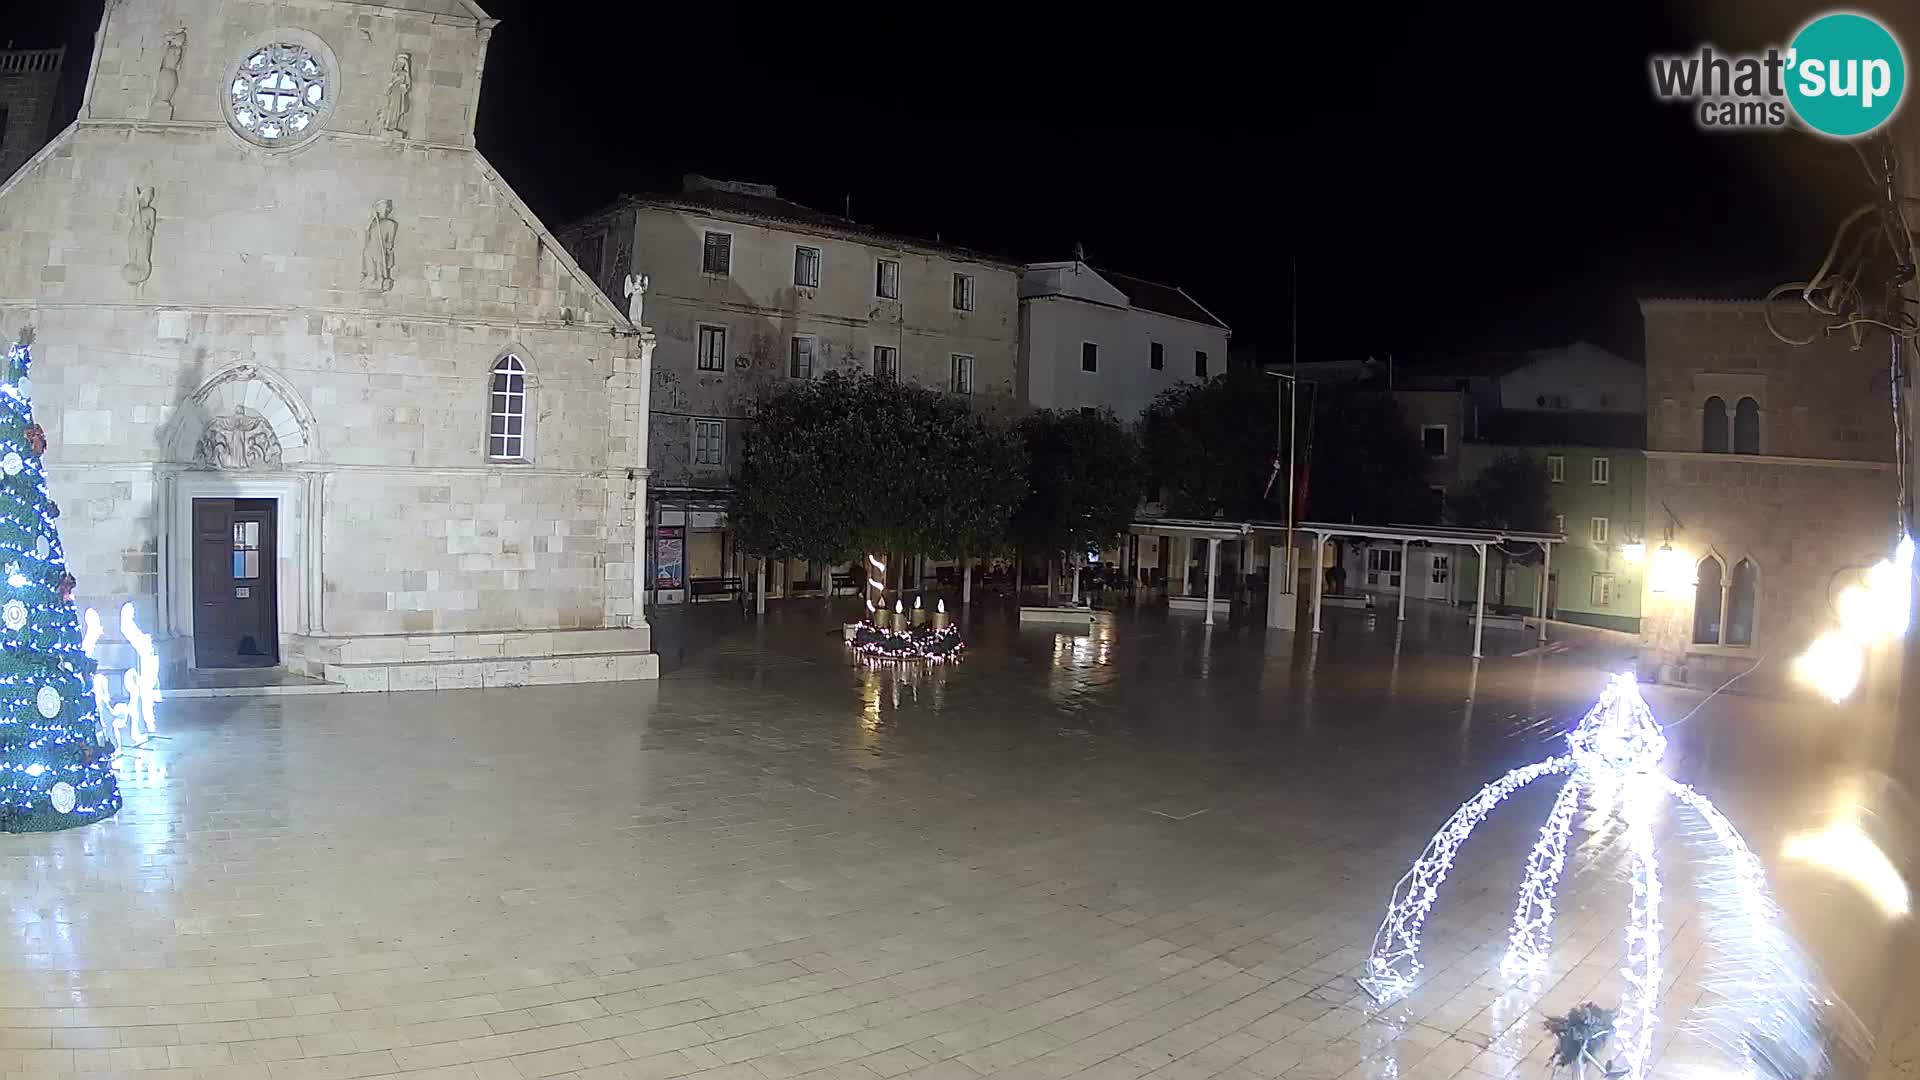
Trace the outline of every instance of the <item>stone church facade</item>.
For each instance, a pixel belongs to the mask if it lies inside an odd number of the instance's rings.
[[[1792,693],[1791,664],[1819,634],[1835,625],[1836,593],[1893,550],[1897,524],[1892,427],[1886,380],[1887,340],[1878,330],[1864,329],[1857,349],[1851,334],[1833,334],[1807,345],[1787,345],[1767,329],[1764,304],[1756,300],[1664,299],[1640,300],[1645,327],[1648,436],[1646,493],[1647,551],[1670,546],[1687,572],[1668,583],[1648,574],[1642,621],[1643,661],[1661,680],[1711,690],[1740,675],[1742,688]]]
[[[649,678],[657,672],[634,574],[636,509],[645,505],[649,335],[608,300],[476,150],[472,132],[492,20],[471,0],[108,0],[78,119],[0,188],[0,329],[35,328],[33,402],[49,439],[50,485],[81,604],[109,609],[131,599],[176,667],[275,666],[369,690]]]

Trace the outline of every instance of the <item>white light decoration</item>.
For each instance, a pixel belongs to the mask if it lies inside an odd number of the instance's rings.
[[[946,614],[946,609],[944,603],[944,598],[937,600],[936,607],[936,612],[940,614]]]
[[[77,802],[77,793],[75,788],[70,784],[63,781],[54,784],[49,790],[49,801],[55,811],[61,814],[70,814],[74,809]]]
[[[0,609],[0,620],[8,630],[17,632],[24,628],[28,620],[28,614],[24,603],[17,599],[9,599]]]
[[[1786,949],[1759,865],[1729,822],[1702,795],[1668,778],[1660,769],[1667,742],[1630,672],[1610,678],[1600,698],[1567,737],[1571,752],[1518,768],[1486,786],[1453,813],[1397,885],[1370,952],[1361,986],[1383,1007],[1411,992],[1422,969],[1418,957],[1422,930],[1460,847],[1496,806],[1527,785],[1548,776],[1568,775],[1527,859],[1501,972],[1518,983],[1546,971],[1557,886],[1565,867],[1567,845],[1582,790],[1594,794],[1594,812],[1620,819],[1633,866],[1625,961],[1620,972],[1625,985],[1618,1022],[1618,1060],[1608,1075],[1641,1080],[1651,1075],[1655,1020],[1662,978],[1660,906],[1662,889],[1652,827],[1659,805],[1669,797],[1695,813],[1736,868],[1728,890],[1741,941],[1779,969]],[[1769,971],[1764,985],[1777,992],[1768,1005],[1730,1018],[1744,1034],[1779,1036],[1795,1013],[1777,1000],[1789,989],[1807,996],[1804,982]],[[1736,1047],[1747,1040],[1721,1040]]]
[[[81,646],[83,653],[90,659],[95,658],[95,649],[102,634],[102,628],[97,612],[89,607],[84,613],[83,620],[84,630]]]
[[[111,717],[112,742],[117,749],[127,744],[142,745],[156,731],[154,706],[164,698],[159,686],[159,667],[152,636],[138,628],[134,604],[124,603],[119,614],[121,634],[136,653],[137,663],[123,674],[123,686],[128,696],[124,703],[112,703],[108,677],[98,673],[94,674],[91,690],[100,718]],[[99,615],[90,607],[84,614],[83,651],[91,658],[102,634]]]
[[[59,715],[62,705],[62,699],[57,689],[51,686],[42,686],[36,694],[36,707],[43,717],[51,719]]]

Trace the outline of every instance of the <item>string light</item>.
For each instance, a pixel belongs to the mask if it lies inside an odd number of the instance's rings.
[[[1543,776],[1569,774],[1527,859],[1501,973],[1518,982],[1546,970],[1557,885],[1566,863],[1566,848],[1581,790],[1613,794],[1594,812],[1620,815],[1633,865],[1623,978],[1619,1063],[1608,1075],[1643,1080],[1651,1070],[1655,1020],[1662,977],[1660,906],[1663,892],[1652,828],[1658,805],[1667,797],[1696,812],[1737,868],[1729,888],[1745,948],[1760,950],[1778,970],[1791,970],[1790,951],[1767,894],[1764,873],[1731,824],[1705,797],[1667,777],[1660,769],[1667,742],[1630,673],[1612,676],[1599,699],[1567,737],[1571,752],[1518,768],[1486,786],[1454,812],[1397,885],[1369,955],[1361,985],[1383,1007],[1411,992],[1422,969],[1418,957],[1422,930],[1459,848],[1496,806]],[[1737,1018],[1743,1038],[1721,1042],[1742,1045],[1759,1033],[1778,1034],[1795,1001],[1810,994],[1805,980],[1783,977],[1770,980],[1770,998]]]

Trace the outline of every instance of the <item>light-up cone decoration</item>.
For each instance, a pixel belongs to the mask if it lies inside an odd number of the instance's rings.
[[[1661,886],[1653,834],[1655,812],[1663,798],[1673,799],[1704,824],[1733,868],[1724,907],[1740,924],[1731,931],[1747,954],[1739,992],[1761,998],[1734,1018],[1742,1031],[1725,1043],[1750,1047],[1761,1041],[1786,1042],[1785,1026],[1802,1034],[1811,1028],[1808,983],[1793,970],[1796,960],[1768,896],[1761,866],[1729,821],[1703,796],[1660,771],[1667,742],[1630,673],[1611,677],[1600,699],[1567,737],[1570,752],[1513,770],[1485,787],[1450,817],[1397,886],[1368,957],[1361,986],[1383,1007],[1405,997],[1418,984],[1421,933],[1460,847],[1496,806],[1527,785],[1549,776],[1567,776],[1527,860],[1500,972],[1520,985],[1547,970],[1557,885],[1566,863],[1568,841],[1582,790],[1605,792],[1606,813],[1619,816],[1632,865],[1625,962],[1620,971],[1626,986],[1617,1021],[1618,1062],[1607,1074],[1640,1080],[1650,1075],[1654,1020],[1661,981]]]

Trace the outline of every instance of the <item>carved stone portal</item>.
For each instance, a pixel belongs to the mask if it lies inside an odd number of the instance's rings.
[[[195,448],[195,461],[200,467],[221,470],[278,469],[282,464],[282,450],[278,437],[265,419],[248,411],[235,414],[219,416],[209,420]]]

